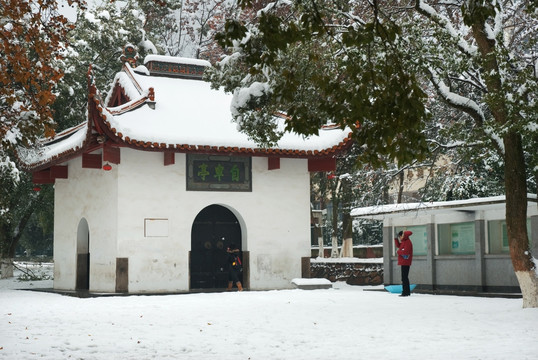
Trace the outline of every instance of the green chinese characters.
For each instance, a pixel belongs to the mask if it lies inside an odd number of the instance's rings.
[[[205,162],[197,164],[197,176],[201,181],[205,182],[209,181],[210,182],[215,181],[219,183],[224,182],[241,182],[241,171],[239,166],[235,163],[210,163]]]

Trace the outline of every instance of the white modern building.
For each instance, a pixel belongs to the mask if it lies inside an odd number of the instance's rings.
[[[35,184],[54,183],[55,193],[54,258],[55,265],[54,288],[58,290],[87,290],[91,292],[166,293],[225,288],[227,282],[226,247],[233,242],[242,250],[244,287],[251,289],[279,289],[291,287],[291,279],[301,277],[303,263],[308,263],[310,256],[310,218],[309,171],[330,171],[335,169],[335,155],[349,147],[351,140],[350,130],[324,126],[317,135],[307,138],[287,132],[275,147],[262,148],[238,131],[230,112],[231,95],[213,89],[200,78],[209,63],[204,61],[160,56],[148,56],[140,67],[133,64],[132,49],[126,48],[126,63],[113,80],[107,98],[103,100],[93,80],[94,72],[89,71],[88,117],[86,121],[43,142],[38,149],[20,149],[18,158],[23,167],[33,173]],[[285,118],[274,118],[283,123]]]
[[[414,255],[409,277],[411,282],[417,284],[419,289],[449,291],[504,292],[521,292],[512,264],[509,251],[505,215],[506,209],[504,196],[455,201],[424,203],[403,203],[353,209],[351,213],[352,217],[373,219],[383,221],[384,284],[401,284],[396,252],[393,239],[400,230],[411,230]],[[527,228],[531,253],[538,254],[538,202],[536,194],[528,194],[527,199]]]

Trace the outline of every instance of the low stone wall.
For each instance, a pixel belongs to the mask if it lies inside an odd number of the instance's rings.
[[[383,284],[383,264],[379,263],[350,263],[328,262],[310,262],[310,278],[325,278],[333,282],[340,281],[344,281],[348,284],[353,285],[379,285]]]
[[[383,249],[382,245],[374,245],[370,246],[353,246],[353,257],[362,258],[379,258],[383,257]],[[330,258],[332,249],[331,246],[325,246],[324,249],[324,258]],[[311,248],[311,257],[318,257],[319,253],[319,248],[315,246]],[[339,251],[342,249],[339,247]]]

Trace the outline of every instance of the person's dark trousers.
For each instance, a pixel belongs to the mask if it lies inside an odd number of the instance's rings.
[[[402,284],[403,291],[402,292],[402,296],[409,296],[410,294],[410,288],[409,277],[410,266],[403,265],[401,266]]]

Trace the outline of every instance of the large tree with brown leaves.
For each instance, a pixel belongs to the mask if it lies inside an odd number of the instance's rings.
[[[25,1],[15,0],[0,0],[0,128],[0,137],[3,150],[10,150],[16,144],[32,145],[36,138],[44,134],[49,135],[53,132],[54,124],[50,106],[55,99],[54,88],[63,75],[62,70],[56,66],[56,61],[62,57],[67,33],[73,25],[68,23],[66,18],[58,13],[56,0]],[[69,0],[69,4],[81,1],[77,0]]]
[[[14,256],[14,243],[28,218],[36,208],[36,203],[41,201],[42,195],[32,196],[24,201],[13,202],[13,195],[23,183],[28,188],[28,184],[22,181],[12,159],[16,145],[33,146],[40,136],[54,134],[54,122],[51,106],[55,99],[55,87],[64,74],[58,64],[65,50],[67,33],[73,26],[58,10],[57,0],[0,0],[0,179],[2,183],[0,189],[0,258],[9,258]],[[83,6],[84,0],[68,0],[69,5],[77,4]],[[10,275],[3,271],[2,276]]]

